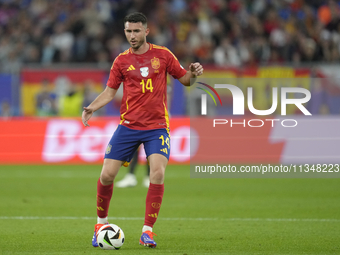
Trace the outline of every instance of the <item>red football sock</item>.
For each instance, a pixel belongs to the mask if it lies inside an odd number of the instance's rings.
[[[109,208],[109,206],[113,191],[113,184],[104,186],[100,181],[100,178],[97,183],[97,213],[98,217],[103,218],[107,217]]]
[[[164,184],[154,184],[150,183],[148,191],[146,198],[146,205],[145,218],[144,225],[152,227],[156,221],[160,210],[161,205],[164,192]]]

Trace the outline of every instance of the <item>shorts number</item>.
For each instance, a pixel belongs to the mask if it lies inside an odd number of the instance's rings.
[[[170,144],[169,137],[166,137],[166,140],[164,141],[164,136],[162,135],[158,138],[162,140],[162,146],[164,146],[164,142],[167,144],[168,148],[170,148]]]
[[[142,87],[142,93],[145,93],[145,88],[148,90],[150,90],[150,92],[153,92],[152,79],[150,78],[146,80],[146,82],[145,84],[145,80],[142,80],[140,83],[140,84]]]

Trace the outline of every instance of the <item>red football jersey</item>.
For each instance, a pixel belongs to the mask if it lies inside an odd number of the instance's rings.
[[[123,81],[123,96],[120,110],[121,116],[121,120],[120,124],[133,129],[144,130],[164,128],[169,128],[169,120],[167,108],[167,72],[176,79],[183,77],[187,72],[179,63],[176,57],[165,47],[149,44],[149,50],[143,54],[133,54],[131,48],[122,53],[115,59],[111,68],[109,79],[106,85],[117,90]]]

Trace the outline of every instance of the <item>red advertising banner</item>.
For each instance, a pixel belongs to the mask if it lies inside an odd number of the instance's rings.
[[[11,164],[42,163],[41,155],[44,142],[45,133],[46,129],[46,121],[33,120],[27,119],[20,119],[14,120],[0,121],[0,163],[5,164]]]
[[[236,163],[240,164],[263,163],[282,163],[286,164],[307,163],[340,163],[340,157],[338,151],[340,145],[338,133],[340,126],[340,119],[336,117],[312,117],[308,118],[295,116],[296,127],[285,127],[293,124],[275,116],[276,122],[263,120],[264,124],[260,127],[253,127],[261,125],[261,120],[240,119],[234,118],[229,120],[212,127],[212,119],[206,118],[171,118],[171,145],[170,164],[181,164],[198,163]],[[91,119],[90,126],[85,128],[82,124],[80,119],[54,118],[49,119],[29,118],[23,118],[4,120],[0,120],[0,164],[101,164],[107,144],[119,122],[118,118],[98,118]],[[143,148],[139,156],[140,161],[145,161],[145,156]]]
[[[46,119],[31,118],[33,119],[21,118],[8,120],[0,120],[0,164],[44,164],[51,163],[55,164],[59,163],[68,164],[92,164],[102,163],[106,147],[119,122],[119,118],[93,118],[90,122],[90,127],[84,127],[80,119],[66,119],[58,118]],[[180,163],[189,163],[190,155],[190,123],[188,118],[175,118],[171,120],[171,154],[169,163],[173,164]],[[145,154],[141,153],[140,159],[145,161]]]
[[[84,127],[80,119],[54,118],[49,119],[29,118],[19,118],[0,122],[0,164],[101,164],[108,143],[119,122],[119,118],[93,118],[90,122],[90,127]],[[270,126],[264,128],[256,129],[237,127],[232,129],[221,126],[216,128],[214,137],[220,137],[220,147],[214,147],[208,146],[211,137],[206,126],[212,124],[198,119],[191,120],[191,128],[189,118],[172,118],[171,123],[171,145],[170,164],[190,164],[190,130],[198,137],[198,143],[193,147],[192,157],[195,161],[206,162],[213,160],[229,162],[279,162],[282,149],[282,142],[274,145],[269,143]],[[218,155],[223,148],[225,157],[212,158],[208,155]],[[140,150],[139,160],[145,161],[145,155],[144,150]],[[224,149],[223,144],[227,146]]]

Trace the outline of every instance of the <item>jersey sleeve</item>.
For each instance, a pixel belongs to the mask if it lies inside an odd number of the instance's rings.
[[[168,59],[167,63],[167,72],[176,79],[178,79],[182,77],[186,74],[187,71],[181,66],[178,60],[173,53],[169,50],[167,50]]]
[[[116,89],[118,89],[123,80],[123,76],[119,68],[119,55],[114,61],[112,66],[110,72],[109,78],[106,85],[111,88]]]

